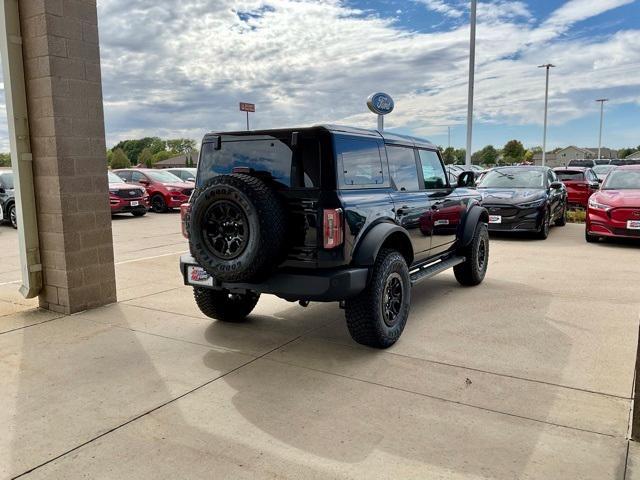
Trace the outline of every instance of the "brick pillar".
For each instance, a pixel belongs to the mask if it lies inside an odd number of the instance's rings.
[[[96,4],[96,0],[20,0],[19,4],[33,165],[39,235],[45,285],[40,296],[40,305],[44,308],[69,314],[116,301],[112,232],[106,173],[106,156]]]

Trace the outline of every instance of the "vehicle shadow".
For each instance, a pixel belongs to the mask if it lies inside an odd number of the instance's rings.
[[[301,366],[261,360],[223,379],[234,390],[233,403],[235,410],[254,426],[279,441],[312,455],[343,464],[359,464],[377,458],[401,458],[400,464],[411,466],[424,479],[432,472],[454,472],[461,476],[510,479],[524,477],[540,442],[559,442],[561,448],[571,448],[571,437],[549,432],[549,425],[462,405],[458,399],[435,400],[380,384],[374,384],[304,368],[304,353],[300,353]],[[404,334],[396,345],[387,352],[353,345],[347,360],[337,355],[329,342],[326,348],[326,365],[341,363],[339,371],[380,368],[379,358],[392,354],[467,366],[478,369],[526,376],[534,365],[544,366],[548,381],[560,380],[572,347],[570,338],[546,315],[551,299],[541,291],[528,296],[523,303],[529,313],[519,316],[507,314],[505,304],[512,297],[503,295],[492,302],[481,303],[482,289],[461,289],[451,277],[443,277],[414,287],[412,314]],[[542,389],[535,399],[537,416],[544,418],[558,400],[552,390]],[[345,344],[349,342],[343,322],[333,321],[328,331],[317,335]],[[334,305],[319,305],[313,314],[328,318],[338,317]],[[523,287],[516,284],[492,281],[492,291],[507,291]],[[516,392],[502,391],[500,402],[519,402]],[[281,313],[284,320],[301,315],[299,308]],[[405,372],[397,374],[420,377],[420,371]],[[554,476],[551,470],[539,478]],[[619,462],[624,467],[623,448]],[[578,461],[589,463],[588,455]],[[562,456],[561,462],[572,462]],[[590,476],[586,467],[584,479]]]

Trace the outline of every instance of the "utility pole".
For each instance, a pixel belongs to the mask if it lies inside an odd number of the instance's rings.
[[[608,101],[608,99],[604,98],[600,99],[595,100],[600,103],[600,125],[599,134],[598,155],[598,160],[602,159],[601,158],[602,139],[603,125],[604,103]]]
[[[542,158],[542,166],[546,166],[546,147],[547,129],[548,107],[549,80],[549,75],[550,69],[556,66],[552,64],[545,64],[538,67],[539,68],[546,68],[546,79],[545,96],[544,119],[543,145]]]
[[[465,166],[471,166],[472,146],[473,109],[474,93],[475,56],[477,4],[477,0],[471,0],[470,27],[470,45],[469,68],[468,102],[467,125],[467,132],[466,151]]]

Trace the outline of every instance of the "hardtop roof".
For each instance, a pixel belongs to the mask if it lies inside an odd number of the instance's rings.
[[[205,135],[203,142],[206,143],[208,139],[212,140],[213,137],[221,135],[235,135],[239,136],[258,135],[266,135],[283,134],[297,132],[309,132],[315,130],[323,130],[334,133],[368,137],[382,139],[386,143],[400,145],[433,149],[437,149],[437,146],[425,139],[404,135],[387,132],[383,132],[373,129],[367,129],[355,127],[327,124],[310,127],[260,130],[225,132],[212,132]]]

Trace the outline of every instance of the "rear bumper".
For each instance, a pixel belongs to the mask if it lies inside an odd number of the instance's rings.
[[[305,300],[323,302],[341,301],[357,295],[366,287],[369,270],[365,268],[343,268],[325,271],[315,271],[300,273],[283,272],[274,274],[265,281],[260,283],[238,283],[220,282],[201,271],[189,273],[189,267],[199,267],[196,261],[189,255],[183,255],[180,260],[180,267],[185,285],[235,292],[242,292],[251,291],[260,293],[271,294],[290,301]]]

